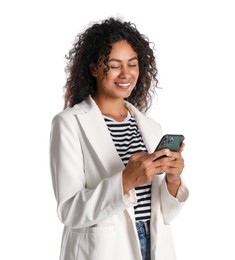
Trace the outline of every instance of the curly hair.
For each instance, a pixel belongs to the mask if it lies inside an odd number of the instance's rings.
[[[151,43],[148,38],[137,30],[136,25],[130,22],[124,22],[120,19],[110,18],[97,23],[95,23],[83,32],[77,35],[72,48],[66,58],[68,60],[66,68],[67,78],[65,86],[65,99],[64,108],[73,106],[81,102],[90,95],[93,96],[96,90],[96,79],[92,76],[90,68],[91,65],[98,66],[104,56],[105,74],[109,69],[108,62],[113,43],[125,40],[132,46],[133,50],[137,53],[139,66],[139,75],[137,83],[130,96],[126,100],[142,111],[147,111],[151,105],[152,101],[152,97],[158,85],[156,63],[154,53],[154,46],[150,47]]]

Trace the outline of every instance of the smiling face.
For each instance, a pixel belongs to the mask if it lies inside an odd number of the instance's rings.
[[[112,99],[120,99],[122,100],[130,95],[137,82],[139,74],[139,69],[137,53],[133,49],[130,44],[126,41],[121,41],[113,44],[111,52],[109,56],[109,62],[108,60],[109,69],[107,73],[105,73],[106,67],[102,61],[99,67],[93,70],[92,74],[96,79],[97,87],[95,97],[99,99],[107,98]]]

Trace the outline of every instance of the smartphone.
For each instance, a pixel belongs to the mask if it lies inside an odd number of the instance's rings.
[[[185,138],[183,135],[169,134],[165,134],[161,139],[155,150],[156,151],[158,151],[164,149],[168,149],[174,152],[177,152],[179,149]],[[164,155],[154,159],[156,160],[160,159],[166,156]],[[163,173],[161,173],[156,174],[159,175]]]
[[[158,145],[155,150],[156,151],[163,150],[161,149],[166,149],[166,148],[174,152],[177,152],[179,149],[184,140],[185,139],[183,135],[169,134],[165,134],[161,139]]]

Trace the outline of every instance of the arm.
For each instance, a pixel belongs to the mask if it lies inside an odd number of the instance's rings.
[[[182,180],[181,175],[183,171],[184,165],[184,161],[182,156],[182,152],[184,148],[184,144],[182,144],[178,153],[170,152],[169,157],[174,159],[168,164],[168,166],[166,169],[166,175],[164,180],[162,184],[161,192],[162,204],[162,208],[164,220],[166,224],[170,223],[171,221],[180,211],[189,194],[188,190]]]
[[[166,178],[164,178],[162,182],[160,190],[161,202],[161,206],[163,215],[164,223],[166,224],[170,224],[170,223],[180,212],[183,206],[189,195],[189,192],[187,188],[182,179],[181,180],[181,184],[179,188],[178,187],[176,196],[172,196],[169,191],[167,184]]]
[[[75,228],[87,227],[96,224],[101,221],[103,221],[130,206],[125,203],[122,186],[122,173],[117,173],[111,177],[102,180],[92,189],[88,189],[86,186],[86,174],[91,174],[96,175],[96,172],[89,173],[85,172],[83,162],[84,160],[83,153],[78,135],[78,127],[77,122],[73,115],[66,116],[56,116],[52,123],[50,146],[50,161],[53,186],[57,202],[57,210],[59,218],[65,225]]]

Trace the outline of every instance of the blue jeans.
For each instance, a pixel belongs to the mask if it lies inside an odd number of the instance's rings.
[[[136,222],[136,226],[139,239],[141,249],[142,259],[145,260],[149,260],[151,259],[150,252],[150,225],[149,221],[145,222],[143,222],[139,221],[141,222]]]

